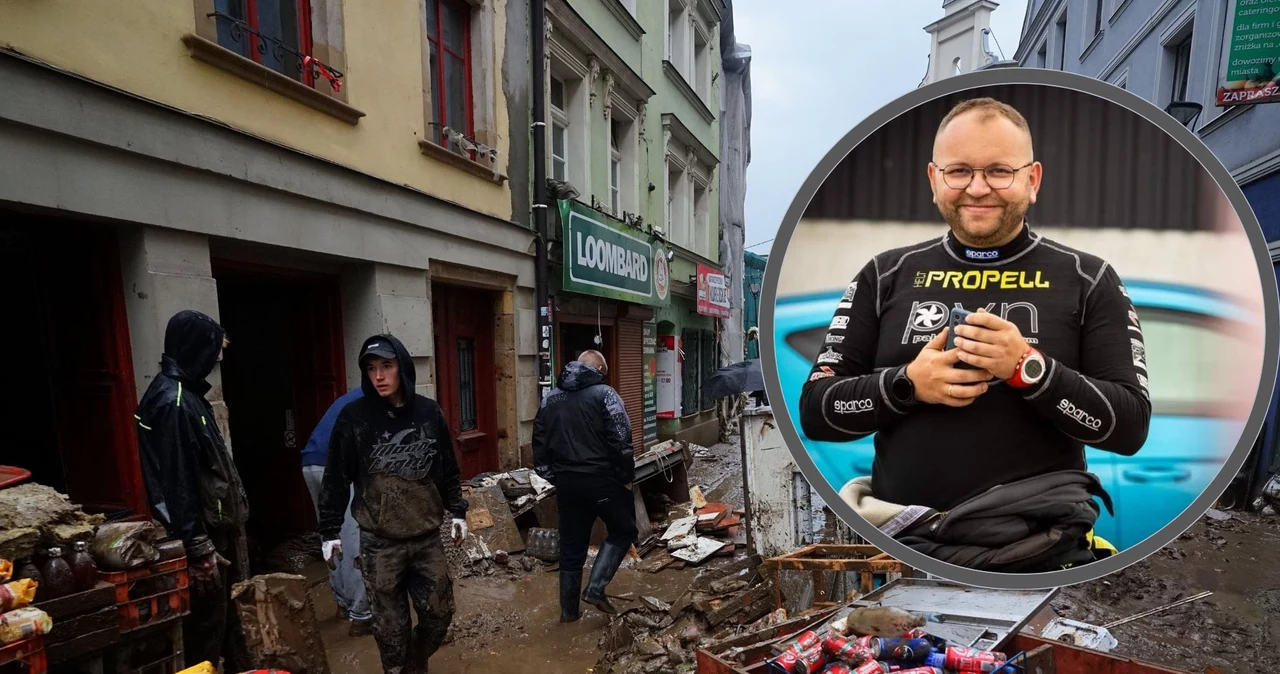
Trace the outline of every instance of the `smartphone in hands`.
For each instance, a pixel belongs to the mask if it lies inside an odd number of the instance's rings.
[[[956,328],[961,325],[965,324],[967,318],[972,312],[957,306],[952,308],[950,313],[945,350],[949,351],[955,348]],[[958,369],[976,369],[975,367],[963,361],[958,361],[954,366]]]

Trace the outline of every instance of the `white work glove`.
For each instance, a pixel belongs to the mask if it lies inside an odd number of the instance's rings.
[[[336,568],[336,564],[333,560],[335,559],[339,561],[342,559],[342,548],[340,539],[339,540],[326,541],[322,543],[322,552],[325,562],[332,568]]]
[[[465,519],[457,518],[452,519],[451,530],[455,543],[460,544],[468,537],[468,527]]]

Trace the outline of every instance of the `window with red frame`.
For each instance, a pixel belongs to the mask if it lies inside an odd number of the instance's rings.
[[[471,6],[463,0],[424,0],[425,5],[429,59],[429,75],[432,106],[432,134],[434,142],[458,152],[459,148],[441,133],[447,127],[470,138],[474,135],[472,108],[472,91],[470,49]]]
[[[311,53],[311,14],[309,0],[214,0],[215,18],[219,45],[291,78],[314,85],[312,69],[303,67],[303,59]]]

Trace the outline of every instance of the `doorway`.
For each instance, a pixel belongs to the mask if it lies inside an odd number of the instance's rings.
[[[218,287],[220,317],[230,342],[221,365],[224,394],[230,417],[230,439],[235,461],[246,490],[252,514],[247,527],[253,551],[260,555],[289,540],[314,533],[316,525],[315,511],[301,471],[301,452],[323,413],[346,390],[338,278],[215,261],[213,271]]]
[[[466,480],[482,473],[495,472],[499,469],[494,327],[497,294],[491,291],[432,282],[432,294],[437,398],[452,433],[462,480]]]
[[[12,225],[0,226],[0,300],[12,322],[9,329],[0,331],[0,352],[7,354],[6,373],[10,386],[0,387],[0,423],[6,430],[5,442],[0,443],[0,463],[31,470],[33,481],[59,490],[86,511],[116,518],[149,513],[149,505],[141,477],[133,415],[137,405],[117,235],[108,227],[75,224],[40,216],[5,214]],[[153,355],[158,370],[160,353]]]
[[[605,381],[611,388],[618,389],[617,349],[614,337],[616,333],[613,323],[598,325],[594,319],[583,319],[580,323],[574,317],[561,317],[558,352],[560,359],[557,365],[557,370],[562,370],[564,365],[578,359],[582,352],[589,350],[598,350],[604,355],[609,366]],[[598,333],[601,343],[594,341]]]

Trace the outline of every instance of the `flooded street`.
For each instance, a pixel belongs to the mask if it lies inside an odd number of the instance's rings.
[[[535,671],[551,674],[593,672],[604,651],[602,647],[609,622],[608,617],[584,603],[581,620],[567,625],[559,623],[558,578],[556,567],[543,564],[524,574],[502,569],[490,575],[480,573],[466,577],[454,568],[456,614],[446,644],[429,661],[432,674],[476,674],[503,671]],[[305,572],[312,585],[311,595],[332,671],[355,674],[379,674],[382,670],[373,636],[349,637],[347,621],[339,619],[323,563],[311,563]],[[627,559],[609,587],[609,595],[630,596],[633,601],[611,600],[620,611],[635,605],[643,597],[653,597],[671,605],[689,588],[700,568],[725,563],[720,559],[678,570],[668,568],[654,574],[640,568],[639,560]],[[739,506],[742,501],[740,449],[736,436],[707,449],[710,455],[696,456],[689,469],[689,486],[700,485],[709,499]],[[593,550],[584,569],[584,584],[594,558]]]

